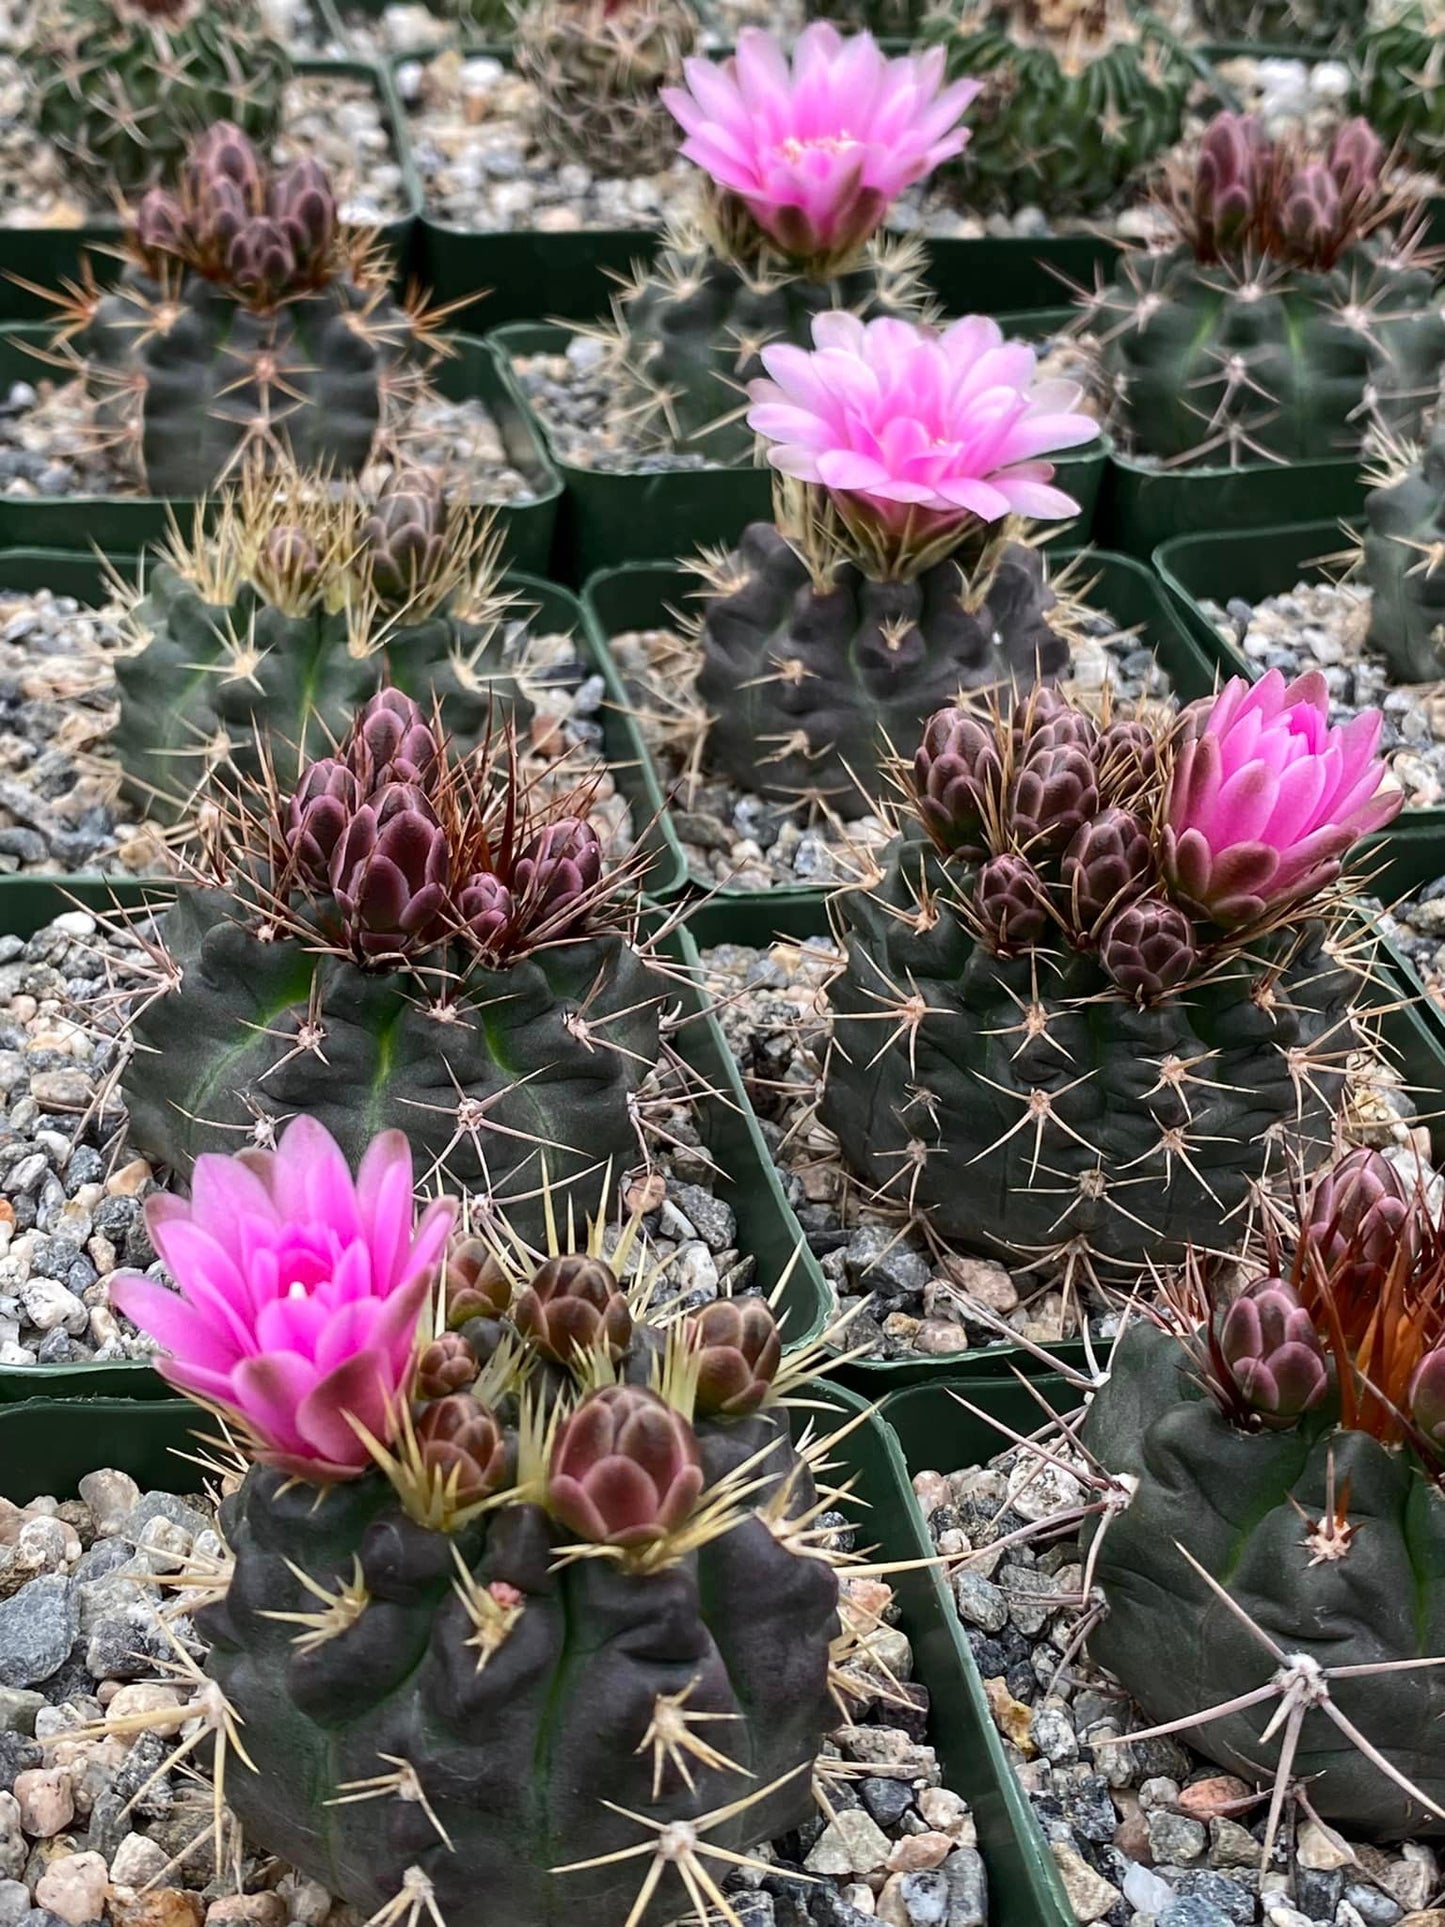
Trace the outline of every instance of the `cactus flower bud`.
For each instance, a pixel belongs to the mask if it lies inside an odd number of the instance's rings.
[[[243,224],[230,239],[225,258],[226,273],[231,285],[250,302],[259,307],[268,307],[281,300],[291,291],[297,275],[297,260],[286,230],[278,223],[266,217],[257,217]]]
[[[1077,745],[1068,742],[1030,752],[1015,774],[1009,797],[1010,827],[1023,843],[1046,849],[1065,847],[1081,826],[1096,814],[1099,804],[1096,768],[1089,754]]]
[[[696,1405],[699,1412],[742,1416],[757,1410],[767,1398],[781,1361],[781,1339],[773,1313],[763,1298],[750,1296],[716,1300],[703,1307],[689,1319],[689,1343],[699,1362]]]
[[[240,190],[243,205],[247,212],[261,212],[264,201],[264,171],[255,146],[244,132],[232,122],[214,122],[189,150],[185,172],[188,189],[198,203],[229,184]]]
[[[314,585],[321,567],[321,558],[315,545],[305,530],[295,525],[280,524],[270,531],[257,561],[257,574],[263,585],[275,588],[283,597],[307,591]]]
[[[1035,689],[1027,701],[1015,709],[1013,717],[1013,740],[1021,759],[1025,759],[1036,751],[1071,744],[1087,753],[1092,751],[1099,735],[1097,723],[1056,689],[1045,685]]]
[[[1177,907],[1156,896],[1144,896],[1117,913],[1104,928],[1099,945],[1099,962],[1126,998],[1143,1006],[1158,1002],[1185,981],[1195,966],[1197,955],[1190,921]]]
[[[970,855],[983,843],[985,822],[1000,785],[1002,772],[996,733],[986,718],[952,706],[936,712],[928,721],[914,761],[914,785],[921,821],[939,846],[950,853]]]
[[[704,1485],[697,1442],[689,1423],[655,1393],[628,1385],[612,1385],[584,1399],[559,1430],[552,1453],[548,1485],[548,1506],[558,1520],[588,1542],[624,1547],[642,1547],[674,1533],[690,1516]]]
[[[1266,1424],[1287,1426],[1322,1402],[1330,1383],[1325,1357],[1315,1327],[1292,1288],[1281,1279],[1271,1278],[1256,1282],[1230,1306],[1220,1329],[1219,1345],[1241,1395]]]
[[[1385,145],[1365,118],[1357,116],[1340,126],[1330,146],[1328,160],[1329,169],[1342,197],[1347,203],[1369,197],[1378,187],[1386,156]]]
[[[328,757],[311,765],[304,773],[299,787],[289,803],[284,834],[286,845],[302,880],[320,890],[328,889],[331,861],[361,799],[356,777],[346,765]]]
[[[425,471],[414,471],[396,476],[378,496],[365,528],[372,584],[383,599],[393,604],[404,603],[435,574],[446,547],[444,530],[445,508],[439,481]]]
[[[186,219],[183,209],[173,196],[161,188],[153,188],[142,198],[134,216],[132,231],[136,244],[149,257],[161,254],[174,254],[183,250],[188,240]]]
[[[327,260],[335,234],[336,208],[329,178],[321,163],[309,157],[297,161],[273,178],[268,197],[269,211],[287,234],[298,266],[307,273]]]
[[[422,1351],[417,1367],[416,1390],[421,1399],[438,1400],[463,1390],[475,1381],[479,1367],[477,1358],[466,1338],[456,1331],[445,1331]]]
[[[512,927],[515,908],[512,893],[498,877],[489,872],[479,872],[469,879],[458,894],[458,911],[467,929],[483,950],[495,951],[502,947]]]
[[[1363,1147],[1351,1151],[1317,1180],[1310,1195],[1302,1229],[1311,1253],[1317,1258],[1332,1289],[1346,1294],[1363,1287],[1373,1294],[1402,1244],[1415,1245],[1410,1193],[1400,1172],[1381,1152]]]
[[[1203,134],[1196,162],[1193,212],[1196,225],[1196,250],[1202,260],[1212,260],[1243,245],[1255,218],[1260,177],[1270,158],[1270,146],[1258,121],[1224,112],[1211,121]]]
[[[357,715],[346,749],[346,760],[366,794],[392,783],[410,784],[425,790],[440,757],[435,733],[414,700],[396,687],[384,687],[371,697]]]
[[[1426,1354],[1416,1369],[1410,1384],[1407,1401],[1409,1414],[1413,1422],[1434,1445],[1445,1450],[1445,1349],[1438,1349]]]
[[[481,1239],[468,1238],[461,1241],[448,1256],[443,1275],[443,1287],[447,1324],[454,1329],[477,1317],[496,1318],[507,1312],[512,1302],[511,1280]]]
[[[989,859],[981,866],[975,885],[974,906],[983,940],[993,954],[1005,957],[1039,944],[1049,928],[1050,918],[1043,882],[1032,865],[1024,858],[1007,853]]]
[[[631,1340],[633,1324],[631,1311],[612,1268],[600,1259],[580,1254],[566,1254],[546,1260],[518,1295],[512,1313],[518,1332],[560,1363],[572,1365],[580,1352],[604,1349],[613,1360],[621,1356]]]
[[[560,935],[569,904],[576,904],[579,915],[585,913],[585,898],[600,882],[602,870],[602,846],[596,830],[588,823],[575,817],[562,817],[542,830],[522,851],[514,867],[512,879],[513,895],[520,913],[533,928],[544,922]]]
[[[1074,928],[1085,939],[1096,937],[1103,925],[1129,902],[1147,892],[1156,882],[1152,845],[1142,821],[1127,810],[1109,806],[1078,830],[1063,854],[1061,875]]]
[[[1122,720],[1111,724],[1101,732],[1095,750],[1101,796],[1105,801],[1127,807],[1146,790],[1157,767],[1158,751],[1154,734],[1144,723],[1134,720]]]
[[[362,956],[378,956],[436,943],[445,933],[449,898],[450,852],[447,839],[423,795],[411,785],[392,782],[355,809],[330,863],[330,885],[345,921],[348,938]]]
[[[425,1406],[414,1423],[421,1462],[447,1479],[456,1476],[455,1500],[462,1505],[473,1504],[501,1488],[507,1476],[507,1448],[505,1439],[493,1415],[469,1394],[453,1393]]]

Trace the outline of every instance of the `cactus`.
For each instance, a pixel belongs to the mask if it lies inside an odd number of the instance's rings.
[[[1403,452],[1399,461],[1372,478],[1376,484],[1365,498],[1366,524],[1363,539],[1364,577],[1370,591],[1368,645],[1382,654],[1395,681],[1408,684],[1434,681],[1445,675],[1445,497],[1445,425],[1435,425],[1421,450]]]
[[[225,116],[256,141],[268,146],[278,132],[289,65],[284,49],[266,34],[261,9],[253,0],[53,0],[45,0],[22,55],[35,131],[55,144],[69,169],[93,193],[132,195],[174,174],[188,142]]]
[[[1354,975],[1333,953],[1328,889],[1353,838],[1394,814],[1400,797],[1379,790],[1378,716],[1349,744],[1326,731],[1327,694],[1319,676],[1288,691],[1277,674],[1250,693],[1240,680],[1171,727],[1089,717],[1057,691],[1038,689],[1017,713],[949,708],[929,721],[911,773],[918,814],[904,822],[877,884],[852,887],[837,898],[846,956],[829,991],[834,1023],[819,1115],[876,1198],[922,1215],[938,1234],[970,1249],[1136,1267],[1242,1234],[1239,1215],[1286,1148],[1313,1164],[1329,1146],[1350,1028]],[[1349,780],[1278,849],[1229,807],[1210,816],[1221,754],[1250,767],[1262,820],[1307,726],[1328,769],[1337,757]],[[1247,908],[1231,893],[1249,883]]]
[[[985,208],[1039,205],[1052,216],[1087,214],[1102,208],[1179,138],[1194,70],[1165,28],[1150,13],[1111,0],[964,0],[936,8],[924,23],[924,38],[946,50],[950,74],[980,76],[986,84],[973,112],[971,146],[946,177],[965,204]]]
[[[608,1159],[632,1161],[638,1147],[630,1100],[658,1058],[662,980],[628,938],[622,912],[635,887],[635,863],[605,874],[585,792],[542,802],[520,782],[504,736],[462,760],[450,757],[444,731],[396,689],[385,689],[365,707],[338,753],[308,767],[294,791],[237,803],[226,848],[165,915],[155,995],[143,1001],[131,1023],[137,1051],[126,1084],[132,1143],[155,1161],[187,1174],[197,1154],[233,1145],[237,1131],[265,1139],[277,1117],[301,1112],[322,1120],[352,1156],[378,1128],[400,1127],[432,1168],[534,1227],[544,1175],[595,1197]]]
[[[324,169],[309,159],[272,173],[237,126],[220,122],[192,147],[178,193],[153,188],[137,206],[128,234],[129,264],[109,291],[88,284],[55,300],[66,318],[58,346],[93,398],[97,429],[133,461],[150,493],[173,498],[201,497],[249,461],[284,457],[300,467],[354,474],[395,431],[442,349],[421,310],[398,305],[388,291],[390,263],[338,234],[335,204]]]
[[[1353,105],[1388,145],[1400,148],[1404,157],[1434,174],[1445,164],[1445,11],[1437,0],[1397,0],[1383,7],[1378,18],[1361,23],[1353,81]]]
[[[1193,13],[1202,36],[1216,42],[1269,42],[1322,48],[1350,42],[1365,29],[1368,9],[1367,0],[1194,0]]]
[[[437,477],[400,470],[369,504],[355,493],[337,495],[320,476],[268,476],[250,467],[239,491],[198,509],[189,541],[176,532],[128,603],[125,622],[131,649],[115,661],[121,711],[111,740],[123,770],[123,791],[155,818],[183,818],[218,780],[259,778],[264,752],[280,767],[303,768],[345,734],[353,715],[382,682],[438,708],[457,746],[471,750],[509,717],[524,725],[532,713],[508,661],[511,597],[499,588],[498,550],[485,516],[446,505]]]
[[[1117,424],[1132,451],[1175,464],[1203,462],[1218,466],[1342,457],[1358,451],[1371,428],[1411,433],[1436,390],[1445,337],[1431,270],[1409,230],[1396,234],[1389,224],[1397,209],[1381,184],[1382,145],[1362,121],[1341,127],[1326,154],[1311,153],[1298,141],[1270,142],[1256,121],[1224,114],[1209,124],[1193,166],[1172,176],[1165,199],[1180,238],[1172,250],[1124,256],[1112,282],[1085,300],[1082,323],[1099,339],[1103,371],[1115,397]]]
[[[663,87],[681,81],[683,61],[695,45],[700,27],[689,0],[532,0],[518,18],[514,44],[516,69],[536,90],[531,127],[538,143],[559,165],[578,161],[602,176],[625,176],[655,172],[669,165],[681,137],[661,95]]]
[[[1445,1822],[1445,1676],[1432,1662],[1445,1648],[1445,1608],[1431,1581],[1445,1566],[1439,1390],[1445,1383],[1445,1244],[1424,1199],[1379,1152],[1354,1151],[1302,1200],[1297,1232],[1248,1260],[1254,1279],[1232,1306],[1213,1310],[1198,1289],[1158,1321],[1137,1321],[1115,1349],[1082,1426],[1081,1441],[1112,1483],[1106,1523],[1094,1536],[1089,1560],[1106,1611],[1089,1639],[1090,1656],[1115,1675],[1154,1721],[1184,1732],[1194,1747],[1229,1772],[1278,1775],[1268,1831],[1272,1834],[1286,1782],[1307,1782],[1312,1810],[1360,1835],[1438,1833]]]

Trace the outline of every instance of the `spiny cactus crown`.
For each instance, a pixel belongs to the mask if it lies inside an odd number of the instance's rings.
[[[266,914],[314,942],[318,936],[361,964],[382,968],[407,963],[452,940],[492,963],[505,963],[603,926],[636,881],[635,867],[626,863],[604,876],[602,842],[587,817],[593,796],[587,786],[544,799],[518,772],[514,734],[505,730],[467,757],[453,757],[443,726],[399,690],[387,686],[367,703],[336,753],[309,764],[290,796],[280,794],[273,778],[225,824],[227,843],[213,854],[239,884],[258,877]]]
[[[328,284],[344,264],[338,242],[335,198],[325,169],[312,158],[299,160],[279,171],[267,167],[246,135],[229,122],[214,124],[190,151],[177,193],[156,187],[145,195],[135,213],[130,238],[148,270],[160,277],[175,262],[232,291],[246,305],[263,312],[300,293]]]
[[[1345,252],[1399,210],[1382,180],[1383,145],[1364,119],[1353,119],[1338,129],[1325,152],[1310,147],[1301,139],[1270,140],[1258,119],[1223,112],[1206,127],[1192,165],[1175,172],[1166,185],[1165,202],[1181,234],[1202,263],[1274,261],[1284,266],[1319,271],[1332,267]]]

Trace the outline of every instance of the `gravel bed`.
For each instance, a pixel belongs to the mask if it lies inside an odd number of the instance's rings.
[[[0,495],[16,497],[135,496],[142,492],[140,479],[121,450],[96,439],[91,404],[79,382],[58,383],[39,376],[35,382],[14,381],[0,403]],[[481,505],[520,505],[536,499],[532,483],[510,463],[501,434],[484,402],[476,398],[453,400],[434,393],[416,407],[398,434],[409,459],[424,466],[444,466],[466,479],[468,499]],[[363,473],[363,482],[379,484],[389,471],[389,464],[378,461]]]
[[[408,213],[403,174],[383,113],[380,97],[367,80],[346,76],[297,75],[287,86],[283,132],[272,153],[280,165],[307,154],[319,159],[330,172],[342,221],[372,228]],[[37,139],[23,116],[26,81],[15,60],[0,56],[0,226],[70,228],[114,212],[107,199],[88,201],[66,174],[60,155],[47,143]]]
[[[825,987],[842,959],[830,937],[755,946],[729,943],[703,952],[704,979],[777,1165],[786,1195],[842,1311],[855,1311],[865,1297],[873,1302],[850,1326],[850,1344],[866,1345],[874,1357],[947,1356],[1014,1342],[1009,1333],[1040,1346],[1080,1335],[1078,1294],[1061,1292],[1058,1275],[1033,1264],[1011,1270],[996,1259],[968,1255],[926,1235],[922,1225],[868,1203],[870,1189],[848,1173],[834,1136],[814,1116],[831,1032]],[[1394,1071],[1374,1059],[1353,1058],[1344,1130],[1349,1143],[1368,1143],[1384,1151],[1412,1180],[1431,1157],[1428,1129],[1415,1121],[1422,1107]],[[1089,1333],[1103,1341],[1117,1329],[1118,1311],[1092,1298],[1087,1307]]]
[[[477,230],[567,232],[583,229],[653,227],[685,206],[695,190],[696,171],[679,159],[663,172],[620,178],[599,177],[579,161],[560,166],[534,144],[530,129],[534,88],[494,58],[451,50],[425,62],[407,62],[397,69],[397,87],[407,111],[415,160],[423,182],[426,211],[433,217]]]
[[[1223,636],[1262,669],[1278,669],[1288,678],[1317,667],[1323,671],[1331,694],[1331,722],[1345,722],[1365,708],[1379,706],[1385,715],[1382,746],[1391,769],[1405,793],[1407,809],[1438,806],[1445,797],[1445,686],[1392,684],[1385,657],[1366,647],[1371,591],[1362,583],[1298,582],[1290,592],[1266,598],[1253,606],[1245,600],[1201,601],[1201,607]]]
[[[108,742],[119,709],[112,664],[127,644],[119,604],[93,609],[49,589],[9,592],[0,585],[0,877],[18,872],[56,875],[98,872],[122,877],[162,873],[175,868],[167,834],[118,797],[120,770]],[[522,672],[536,711],[525,769],[535,774],[551,768],[555,787],[569,788],[601,746],[602,678],[589,675],[567,635],[535,636],[519,620],[512,627],[506,655]],[[629,811],[605,772],[598,806],[614,850],[624,848],[632,833]]]
[[[0,1498],[0,1896],[3,1927],[81,1927],[104,1916],[116,1927],[354,1927],[359,1917],[318,1883],[243,1847],[238,1888],[205,1848],[167,1865],[209,1825],[211,1788],[205,1777],[164,1770],[168,1746],[151,1733],[66,1738],[73,1730],[149,1708],[192,1705],[200,1687],[163,1670],[175,1651],[159,1615],[159,1578],[220,1559],[224,1550],[209,1501],[139,1488],[125,1473],[104,1468],[82,1478],[79,1497],[40,1497],[19,1509]],[[843,1769],[827,1783],[833,1818],[819,1817],[754,1854],[770,1871],[735,1870],[724,1882],[743,1927],[860,1927],[872,1917],[896,1927],[986,1927],[987,1880],[967,1802],[944,1786],[935,1751],[926,1741],[930,1695],[913,1677],[913,1655],[888,1586],[878,1578],[844,1575],[842,1611],[860,1629],[860,1644],[841,1669],[851,1717],[824,1745]],[[172,1591],[169,1628],[193,1660],[205,1649],[187,1609],[198,1595]],[[839,1550],[851,1549],[855,1534],[842,1514],[821,1517]]]
[[[708,457],[700,451],[660,448],[643,433],[637,413],[626,409],[618,415],[618,381],[608,365],[608,350],[602,342],[582,334],[573,336],[564,354],[513,357],[512,365],[523,394],[546,431],[555,457],[560,462],[601,472],[655,473],[708,467]]]
[[[823,887],[867,873],[870,851],[879,851],[892,834],[888,823],[875,813],[847,822],[822,809],[771,803],[707,771],[704,752],[700,770],[697,758],[705,737],[705,711],[692,689],[699,658],[696,644],[672,630],[622,632],[609,639],[609,648],[621,671],[638,725],[669,798],[668,817],[682,844],[691,876],[700,883],[763,892],[779,886]],[[1168,679],[1148,650],[1104,612],[1084,611],[1083,632],[1075,643],[1073,689],[1098,690],[1107,684],[1115,698],[1133,700],[1144,694],[1161,701],[1169,698]]]
[[[1009,1450],[988,1466],[918,1473],[912,1483],[940,1554],[973,1556],[952,1571],[954,1598],[1003,1747],[1049,1844],[1077,1920],[1121,1927],[1333,1927],[1437,1927],[1444,1915],[1423,1912],[1442,1887],[1436,1848],[1422,1841],[1382,1849],[1320,1825],[1288,1803],[1270,1867],[1260,1867],[1268,1801],[1170,1735],[1119,1746],[1107,1742],[1152,1724],[1111,1679],[1078,1655],[1060,1670],[1081,1615],[1082,1551],[1076,1534],[995,1548],[998,1543],[1080,1503],[1087,1490],[1062,1467],[1039,1470],[1038,1461]],[[1060,1462],[1072,1459],[1072,1448],[1050,1441]]]
[[[1435,1002],[1445,1008],[1445,875],[1441,875],[1381,913],[1379,928],[1407,957],[1419,974],[1426,990]]]

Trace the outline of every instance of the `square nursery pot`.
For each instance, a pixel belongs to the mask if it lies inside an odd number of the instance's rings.
[[[475,336],[453,335],[454,354],[438,365],[435,386],[450,401],[481,398],[494,418],[509,462],[530,482],[536,499],[519,505],[499,504],[493,511],[509,568],[547,575],[562,489],[558,476],[488,344]],[[191,504],[146,496],[0,496],[0,546],[68,550],[90,542],[103,551],[134,552],[142,545],[166,537],[174,510],[188,529]],[[0,391],[16,380],[36,381],[51,370],[42,356],[51,332],[41,324],[0,325]]]
[[[1116,446],[1111,451],[1098,510],[1098,537],[1124,553],[1147,559],[1165,542],[1204,530],[1254,535],[1283,523],[1332,517],[1348,519],[1359,516],[1366,492],[1358,455],[1285,464],[1255,463],[1233,467],[1164,468],[1127,455]]]
[[[34,289],[59,290],[64,282],[81,279],[84,255],[103,256],[120,245],[121,225],[117,217],[104,214],[75,227],[0,228],[0,322],[50,318],[52,306]],[[297,74],[366,80],[378,96],[394,155],[403,172],[402,192],[406,203],[404,211],[378,230],[377,239],[396,260],[399,278],[411,260],[414,231],[421,207],[421,193],[405,135],[404,118],[394,90],[391,74],[363,60],[298,59],[292,63]],[[97,275],[106,271],[104,258],[93,263]],[[36,288],[22,287],[21,282],[32,282]]]
[[[527,228],[507,230],[476,229],[436,216],[427,207],[425,183],[416,167],[411,129],[404,104],[397,104],[397,124],[404,165],[417,186],[419,216],[414,253],[418,275],[440,303],[459,303],[469,325],[488,331],[510,323],[556,317],[571,321],[591,321],[608,310],[618,278],[628,278],[636,266],[650,261],[662,242],[662,229],[643,226],[551,232]],[[507,44],[473,44],[463,49],[464,56],[489,56],[510,67],[513,53]],[[431,57],[423,51],[392,57],[389,79],[401,65]],[[381,9],[367,0],[367,11]],[[336,0],[344,8],[350,0]]]
[[[1210,692],[1215,677],[1206,654],[1187,631],[1152,575],[1133,559],[1092,550],[1058,558],[1058,574],[1068,565],[1088,603],[1108,610],[1122,628],[1138,628],[1140,644],[1151,646],[1184,701]],[[667,627],[678,610],[685,609],[698,584],[685,570],[653,562],[600,570],[588,580],[582,593],[583,609],[607,683],[608,707],[631,707],[621,671],[609,647],[610,637],[629,630]],[[826,901],[827,892],[808,885],[778,885],[763,893],[691,878],[682,847],[665,807],[660,825],[673,850],[682,886],[708,893],[701,915],[709,918],[712,905],[754,906],[764,911],[780,899],[810,904]],[[666,787],[665,772],[649,762],[652,780],[661,795]],[[710,935],[705,941],[725,941],[721,932]]]
[[[1242,674],[1254,680],[1264,671],[1212,623],[1201,605],[1206,598],[1217,601],[1240,597],[1252,603],[1289,591],[1300,581],[1325,577],[1324,562],[1357,533],[1357,527],[1314,519],[1234,534],[1205,533],[1179,536],[1161,544],[1154,553],[1154,566],[1197,642],[1225,676]],[[1445,805],[1407,811],[1366,845],[1362,868],[1369,872],[1372,892],[1389,901],[1445,873]],[[1413,982],[1414,968],[1396,954]]]
[[[704,546],[733,545],[749,521],[772,519],[772,471],[765,466],[709,464],[698,468],[652,472],[610,472],[584,467],[559,457],[544,424],[531,409],[511,363],[515,357],[563,354],[572,335],[564,326],[519,323],[498,329],[489,337],[512,389],[563,479],[565,489],[556,550],[557,574],[572,583],[585,582],[593,573],[625,563],[690,556]],[[1073,545],[1088,537],[1106,464],[1106,442],[1098,447],[1064,456],[1058,463],[1059,481],[1080,502],[1081,516],[1058,529]]]
[[[928,1743],[936,1748],[945,1781],[969,1803],[987,1869],[992,1927],[1063,1927],[1062,1896],[1051,1861],[995,1734],[972,1655],[913,1497],[899,1441],[889,1426],[846,1389],[824,1385],[793,1416],[794,1431],[838,1435],[841,1476],[851,1478],[855,1504],[848,1510],[861,1524],[873,1558],[900,1568],[890,1576],[899,1610],[898,1625],[912,1644],[916,1677],[929,1693]],[[143,1488],[191,1493],[201,1490],[201,1469],[195,1461],[197,1436],[208,1428],[206,1414],[174,1397],[145,1404],[106,1397],[61,1402],[43,1396],[0,1409],[0,1496],[20,1505],[41,1494],[71,1497],[85,1473],[105,1467],[125,1471]]]

